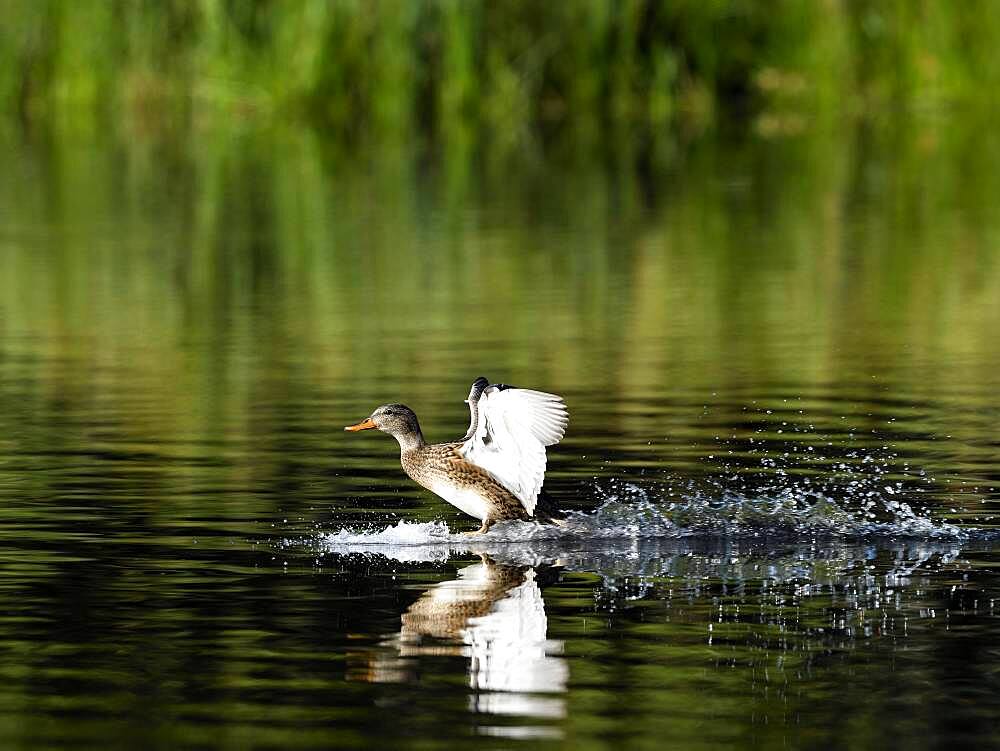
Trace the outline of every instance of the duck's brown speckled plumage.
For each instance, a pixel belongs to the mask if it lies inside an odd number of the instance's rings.
[[[407,450],[401,449],[401,466],[408,476],[423,487],[434,492],[435,485],[446,483],[455,487],[476,491],[485,501],[490,514],[483,521],[484,530],[497,521],[510,520],[529,520],[530,516],[517,498],[482,469],[463,458],[458,450],[462,444],[458,442],[435,444],[426,444]]]

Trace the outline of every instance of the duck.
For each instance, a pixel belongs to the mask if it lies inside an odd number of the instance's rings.
[[[563,398],[555,394],[501,384],[492,384],[483,376],[474,381],[466,400],[470,413],[470,425],[464,437],[457,441],[431,444],[424,439],[415,411],[400,403],[382,404],[362,421],[345,427],[345,431],[354,432],[375,429],[393,436],[399,444],[401,468],[415,482],[465,513],[479,520],[482,526],[472,534],[484,534],[496,523],[504,521],[532,521],[559,523],[562,515],[541,496],[547,461],[546,448],[556,444],[564,437],[569,417]]]

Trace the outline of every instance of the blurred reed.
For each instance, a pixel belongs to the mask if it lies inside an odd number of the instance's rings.
[[[1000,82],[1000,9],[990,0],[774,0],[765,4],[748,0],[580,0],[550,3],[505,0],[0,0],[0,111],[30,119],[51,118],[86,125],[127,114],[183,117],[208,112],[311,120],[339,130],[372,129],[391,132],[488,126],[506,131],[554,121],[586,130],[613,123],[659,126],[674,122],[711,123],[732,106],[768,113],[763,127],[784,128],[791,122],[783,113],[865,112],[888,107],[924,107],[987,100]]]

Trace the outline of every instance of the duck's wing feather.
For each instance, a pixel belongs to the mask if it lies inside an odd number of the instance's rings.
[[[478,423],[478,403],[484,390],[489,387],[489,380],[481,376],[476,379],[471,386],[469,395],[465,402],[469,406],[470,414],[470,425],[465,436],[460,440],[466,441],[473,437]]]
[[[546,469],[546,456],[545,447],[556,443],[563,438],[568,422],[568,413],[562,398],[553,394],[526,389],[511,388],[501,389],[491,386],[484,391],[478,403],[479,415],[475,433],[460,446],[459,452],[469,461],[485,470],[519,499],[528,513],[533,514]]]

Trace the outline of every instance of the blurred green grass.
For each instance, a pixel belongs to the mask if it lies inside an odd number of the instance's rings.
[[[25,118],[52,118],[87,125],[126,115],[184,117],[207,112],[310,120],[339,130],[372,129],[403,132],[440,128],[446,131],[483,125],[510,130],[555,121],[588,130],[613,122],[658,127],[672,122],[709,124],[734,107],[765,113],[764,127],[783,128],[797,121],[785,113],[867,112],[888,107],[932,107],[988,101],[1000,82],[1000,7],[989,0],[778,0],[762,3],[745,0],[581,0],[553,3],[493,0],[0,0],[0,111]]]

